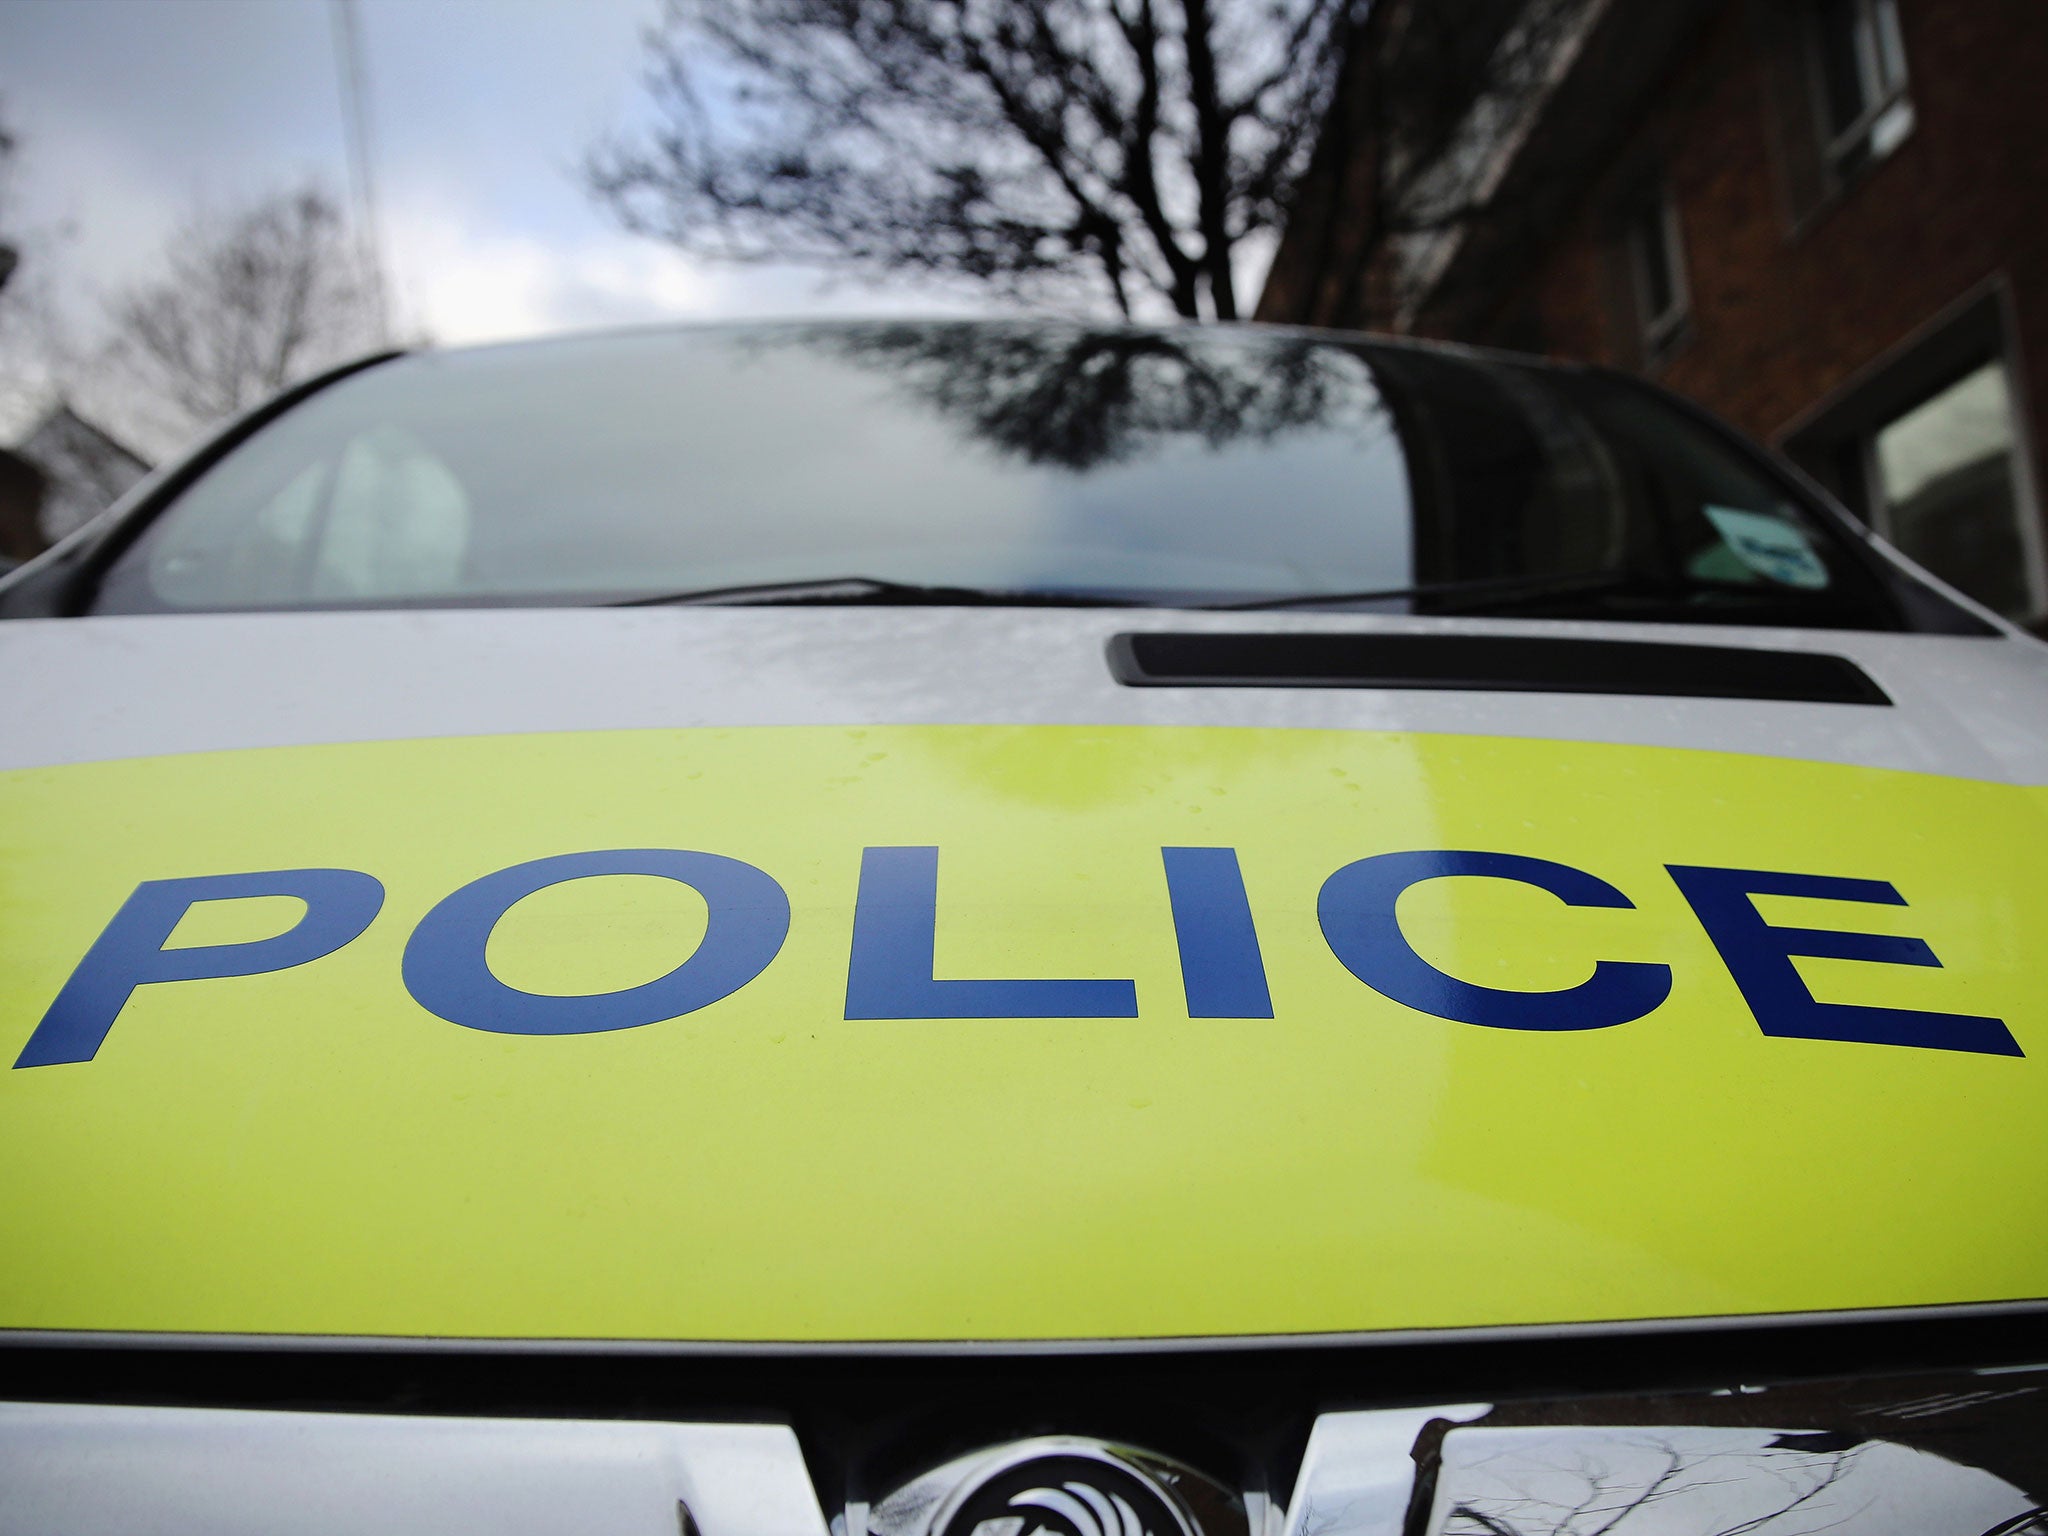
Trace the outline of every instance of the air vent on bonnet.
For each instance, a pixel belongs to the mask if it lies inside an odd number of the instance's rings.
[[[1846,658],[1826,653],[1670,643],[1458,634],[1198,633],[1119,633],[1108,644],[1112,675],[1126,686],[1368,688],[1589,693],[1889,705],[1893,702],[1867,674]]]

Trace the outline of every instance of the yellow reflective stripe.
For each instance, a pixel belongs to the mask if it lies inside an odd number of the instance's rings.
[[[359,939],[286,970],[138,986],[92,1060],[0,1072],[0,1325],[8,1328],[749,1340],[1123,1337],[1445,1327],[1966,1302],[2048,1295],[2048,1028],[2044,1028],[2048,790],[1730,754],[1466,737],[1210,728],[953,727],[651,731],[305,746],[0,773],[0,1062],[12,1063],[80,960],[141,883],[273,870],[352,869],[382,882],[384,903]],[[688,849],[755,866],[788,893],[788,937],[754,980],[681,1018],[605,1032],[536,1037],[459,1027],[414,1002],[400,974],[407,937],[459,886],[530,860],[605,849]],[[1632,908],[1575,905],[1511,879],[1432,878],[1399,897],[1398,926],[1419,957],[1459,981],[1527,992],[1576,986],[1599,960],[1671,969],[1670,997],[1634,1021],[1578,1032],[1485,1027],[1419,1012],[1362,984],[1324,941],[1316,900],[1330,874],[1356,859],[1409,850],[1477,850],[1570,866],[1625,894]],[[1890,883],[1905,906],[1760,895],[1766,922],[1924,940],[1940,967],[1804,958],[1794,965],[1821,1000],[2003,1019],[2024,1057],[1765,1036],[1666,865],[1730,867]],[[1130,981],[1135,1018],[845,1018],[853,907],[865,848],[937,847],[936,977]],[[675,880],[620,874],[553,886],[512,907],[488,941],[492,973],[526,993],[585,994],[653,981],[704,936],[706,900]],[[1191,1017],[1162,848],[1234,848],[1269,987],[1272,1017]],[[171,945],[247,943],[283,932],[299,905],[260,896],[192,907]]]

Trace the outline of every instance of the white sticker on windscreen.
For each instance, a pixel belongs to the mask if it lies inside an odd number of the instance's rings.
[[[1812,590],[1827,588],[1830,580],[1827,570],[1804,531],[1776,516],[1743,510],[1709,505],[1702,509],[1730,550],[1747,568],[1778,584]]]

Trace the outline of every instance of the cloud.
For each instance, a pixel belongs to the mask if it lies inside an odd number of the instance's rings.
[[[683,320],[798,315],[986,313],[993,307],[987,297],[823,281],[815,272],[790,268],[709,266],[643,237],[596,227],[547,238],[506,228],[449,197],[420,190],[401,198],[385,222],[384,243],[398,327],[449,345],[513,339],[559,332]]]
[[[491,226],[449,202],[417,198],[394,209],[384,233],[396,317],[402,328],[423,330],[437,342],[452,344],[499,340],[564,331],[677,319],[711,313],[716,301],[716,282],[676,253],[620,234],[582,233],[572,239],[548,239]]]

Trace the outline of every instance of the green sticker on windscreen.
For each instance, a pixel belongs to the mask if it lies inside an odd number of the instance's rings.
[[[1827,569],[1804,532],[1780,517],[1755,512],[1709,505],[1702,509],[1729,549],[1744,566],[1771,581],[1791,587],[1812,590],[1827,588],[1830,581]]]

